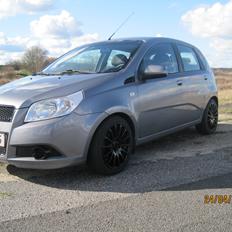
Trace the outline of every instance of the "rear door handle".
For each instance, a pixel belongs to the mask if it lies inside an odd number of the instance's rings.
[[[208,76],[206,75],[204,75],[204,80],[208,80]]]
[[[181,81],[177,81],[177,85],[180,86],[184,85],[183,84],[183,82]]]

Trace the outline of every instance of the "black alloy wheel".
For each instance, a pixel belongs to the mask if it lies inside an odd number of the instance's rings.
[[[88,164],[93,171],[97,173],[109,175],[118,173],[124,169],[128,163],[129,159],[134,147],[134,137],[133,132],[130,126],[127,121],[123,118],[118,116],[113,116],[103,122],[96,132],[92,141],[88,158]]]
[[[209,105],[208,114],[208,115],[207,119],[209,128],[212,129],[216,128],[218,123],[218,107],[216,102],[215,101],[211,101]]]
[[[104,141],[102,148],[102,152],[103,158],[105,165],[109,167],[110,168],[118,167],[122,164],[128,159],[131,141],[131,135],[127,128],[123,125],[119,123],[118,123],[113,125],[113,126],[109,128],[105,136]]]
[[[214,98],[210,100],[204,112],[204,114],[202,120],[200,124],[196,126],[197,131],[202,134],[207,135],[212,134],[216,131],[218,124],[218,104],[217,102]]]

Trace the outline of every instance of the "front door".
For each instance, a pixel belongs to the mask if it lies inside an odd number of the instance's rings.
[[[183,84],[184,86],[183,79],[179,73],[179,68],[175,52],[171,44],[167,43],[155,45],[148,52],[145,56],[142,62],[141,67],[145,64],[162,65],[167,72],[168,73],[167,77],[152,79],[140,82],[138,86],[139,102],[139,137],[142,138],[177,127],[183,124],[182,119],[182,115],[185,108],[183,104]]]

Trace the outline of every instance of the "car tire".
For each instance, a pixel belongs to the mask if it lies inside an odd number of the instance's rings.
[[[104,121],[97,130],[93,138],[90,148],[88,156],[88,160],[87,162],[92,171],[99,174],[107,175],[111,175],[116,174],[120,172],[127,166],[130,156],[133,151],[134,145],[134,137],[133,132],[130,126],[126,120],[121,117],[117,116],[113,116]]]
[[[216,100],[215,99],[211,99],[207,105],[206,109],[205,109],[203,117],[201,123],[196,126],[197,131],[201,134],[206,135],[212,134],[216,131],[218,123],[218,104]]]

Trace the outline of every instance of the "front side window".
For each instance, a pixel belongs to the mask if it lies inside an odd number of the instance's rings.
[[[69,59],[65,62],[61,63],[58,67],[58,71],[63,72],[61,71],[70,70],[78,70],[82,72],[93,72],[96,70],[98,63],[99,60],[101,56],[101,52],[100,49],[94,49],[88,51],[88,50],[84,52],[79,54],[78,56],[74,56]]]
[[[113,68],[114,68],[114,60],[112,60],[116,58],[114,57],[118,57],[118,56],[125,60],[126,61],[130,59],[130,53],[128,52],[123,51],[119,50],[112,50],[108,59],[106,67],[106,71],[108,68],[109,70]]]
[[[162,44],[154,46],[151,50],[148,51],[143,60],[143,64],[144,66],[151,65],[158,65],[162,66],[164,70],[168,73],[176,73],[180,70],[178,70],[178,65],[174,50],[173,49],[171,45],[172,44]]]
[[[180,54],[180,56],[182,60],[184,71],[197,71],[201,69],[200,66],[197,56],[193,49],[189,47],[181,45],[178,45],[178,50]]]
[[[129,62],[141,44],[141,41],[131,41],[127,42],[115,42],[98,44],[94,44],[89,46],[76,49],[68,53],[57,60],[43,71],[43,73],[48,74],[61,74],[67,72],[72,73],[70,72],[91,73],[99,73],[116,72],[126,67]]]

